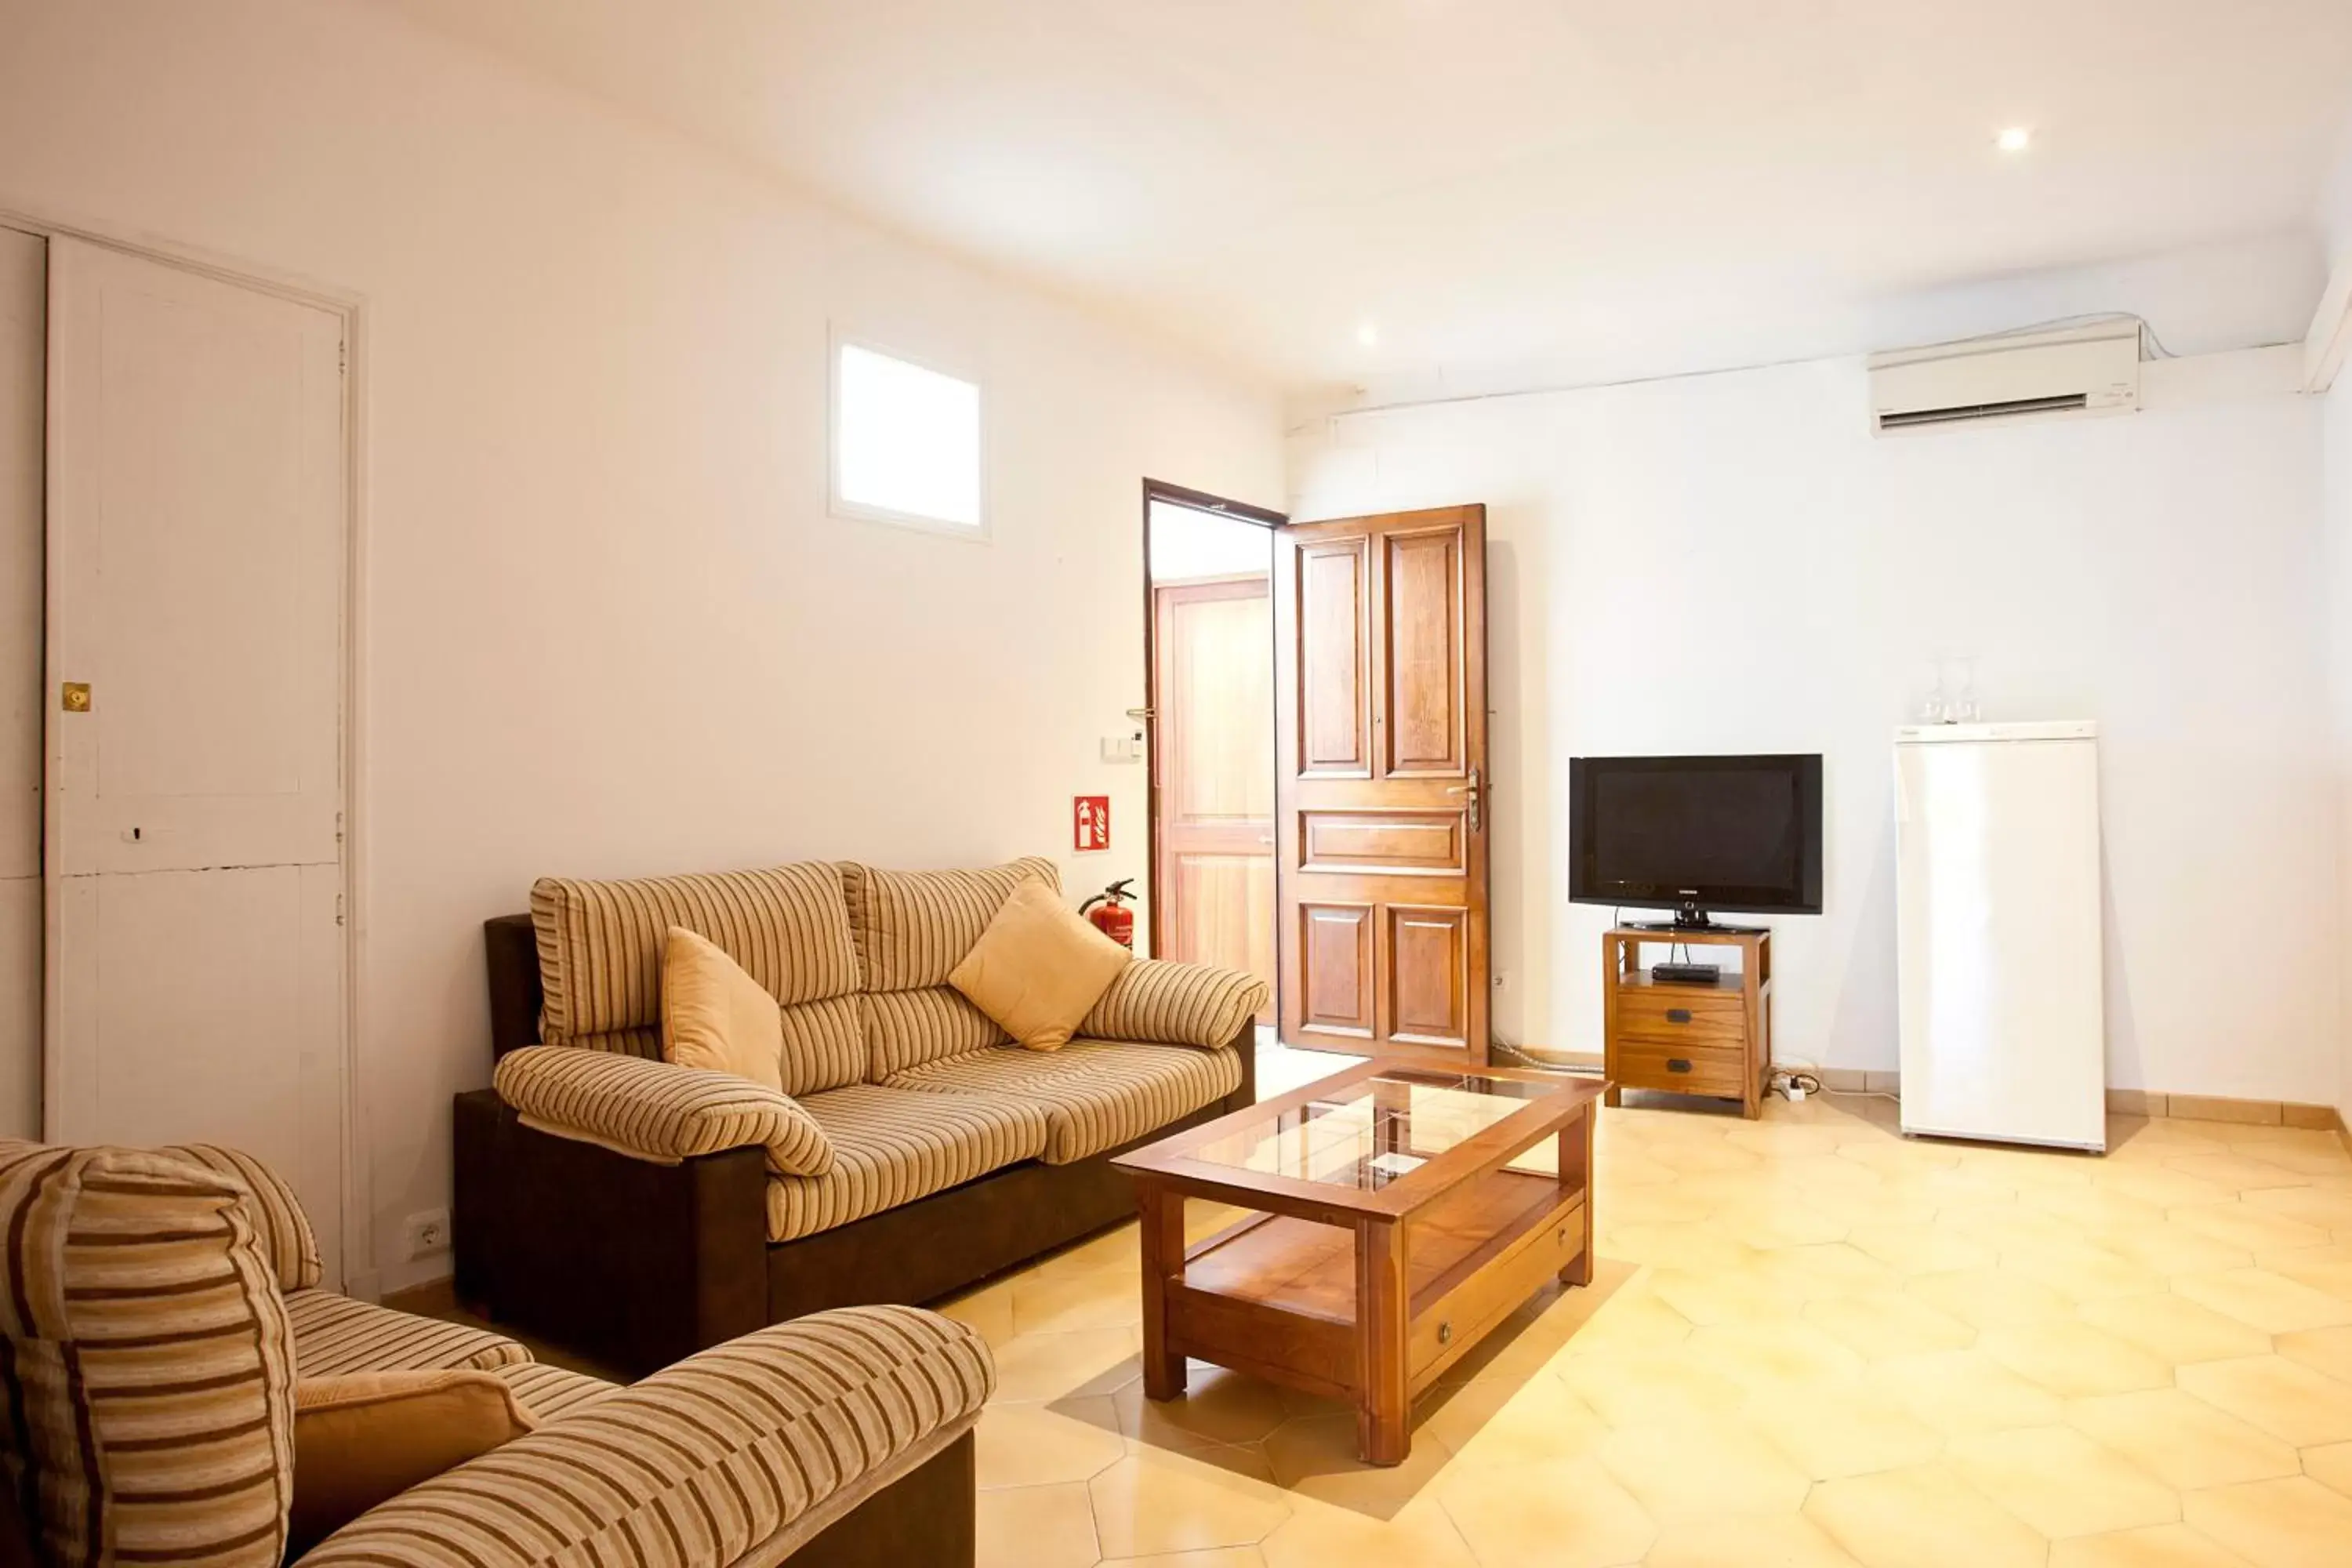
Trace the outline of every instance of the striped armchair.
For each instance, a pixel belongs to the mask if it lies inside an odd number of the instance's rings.
[[[509,1320],[617,1365],[644,1370],[763,1325],[832,1307],[929,1300],[1129,1215],[1132,1198],[1109,1161],[1120,1152],[1255,1101],[1255,1021],[1267,990],[1255,977],[1205,966],[1140,959],[1126,967],[1062,1049],[1024,1051],[947,982],[1014,888],[1030,878],[1058,886],[1052,862],[1033,858],[986,869],[908,873],[820,861],[745,871],[620,881],[541,879],[530,910],[486,925],[496,1060],[493,1089],[459,1097],[457,1110],[458,1288]],[[660,1060],[660,952],[671,926],[692,930],[722,948],[776,999],[785,1040],[782,1090]]]
[[[915,1308],[867,1307],[819,1314],[717,1346],[626,1388],[543,1363],[503,1335],[396,1312],[322,1290],[310,1226],[290,1191],[257,1160],[205,1145],[152,1151],[54,1147],[0,1143],[0,1222],[11,1289],[1,1294],[0,1563],[172,1562],[210,1568],[280,1568],[302,1503],[294,1465],[297,1387],[305,1380],[351,1372],[445,1370],[488,1373],[506,1383],[533,1429],[362,1511],[299,1555],[304,1568],[549,1568],[624,1562],[644,1568],[816,1568],[973,1563],[973,1426],[994,1382],[986,1344],[963,1326]]]

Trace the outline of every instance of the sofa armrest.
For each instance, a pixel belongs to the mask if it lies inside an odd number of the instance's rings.
[[[822,1127],[792,1098],[745,1079],[612,1052],[569,1047],[530,1047],[510,1052],[499,1060],[493,1080],[499,1097],[518,1113],[524,1124],[556,1136],[593,1142],[630,1157],[664,1164],[738,1147],[762,1147],[771,1169],[784,1174],[822,1175],[832,1170],[835,1152]]]
[[[968,1328],[917,1308],[880,1306],[832,1310],[760,1331],[701,1352],[381,1504],[329,1538],[303,1559],[305,1568],[377,1568],[389,1562],[425,1568],[530,1568],[552,1563],[643,1562],[647,1542],[667,1543],[659,1562],[711,1565],[777,1562],[819,1529],[957,1438],[972,1425],[995,1382],[986,1344]]]
[[[1239,971],[1175,961],[1139,959],[1129,963],[1100,997],[1076,1033],[1089,1037],[1144,1043],[1177,1043],[1214,1050],[1233,1044],[1267,1001],[1268,988],[1263,981]]]

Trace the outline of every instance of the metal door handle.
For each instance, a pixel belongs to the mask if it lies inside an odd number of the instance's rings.
[[[1483,799],[1481,769],[1474,767],[1470,772],[1466,785],[1447,787],[1445,793],[1451,795],[1466,795],[1468,825],[1473,831],[1479,830],[1482,821],[1482,803]]]

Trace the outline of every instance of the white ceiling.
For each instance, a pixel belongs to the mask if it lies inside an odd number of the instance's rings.
[[[2352,100],[2352,5],[2344,0],[394,0],[411,13],[746,155],[857,213],[1131,317],[1295,388],[1498,363],[1662,370],[1722,362],[1727,330],[1774,318],[1848,319],[1865,302],[1971,279],[2309,226]],[[2035,145],[2019,158],[1994,150],[1998,129],[2031,124]]]

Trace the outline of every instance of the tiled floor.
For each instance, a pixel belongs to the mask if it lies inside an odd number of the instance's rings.
[[[2116,1121],[2105,1158],[1903,1141],[1886,1101],[1840,1098],[1770,1106],[1762,1122],[1655,1108],[1606,1111],[1600,1132],[1596,1285],[1541,1298],[1419,1406],[1412,1461],[1387,1472],[1355,1463],[1353,1418],[1340,1407],[1196,1364],[1190,1397],[1161,1406],[1140,1394],[1136,1237],[1126,1226],[948,1306],[995,1346],[1002,1383],[980,1430],[982,1557],[992,1568],[1083,1568],[1104,1561],[1172,1568],[1561,1568],[1622,1563],[2117,1568],[2129,1564],[2352,1565],[2352,1163],[2332,1134],[2202,1122]],[[1268,1056],[1269,1080],[1329,1068]]]

